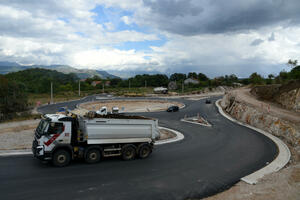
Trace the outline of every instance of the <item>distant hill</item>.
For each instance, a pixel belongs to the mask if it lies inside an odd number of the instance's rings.
[[[74,73],[79,79],[91,78],[95,76],[99,76],[99,77],[104,79],[109,78],[111,79],[116,78],[120,78],[105,71],[98,70],[84,69],[79,69],[66,65],[28,65],[30,66],[25,65],[21,65],[15,62],[10,62],[2,61],[4,62],[0,62],[0,74],[6,74],[11,72],[15,72],[27,69],[34,68],[40,68],[54,70],[67,74]]]
[[[73,86],[75,88],[77,87],[78,77],[74,74],[66,74],[53,70],[38,68],[32,68],[24,70],[15,72],[13,72],[9,73],[4,76],[9,80],[15,81],[24,85],[25,86],[25,90],[26,92],[35,93],[44,93],[49,92],[49,88],[51,81],[56,91],[63,90],[66,88],[62,88],[68,86],[67,90],[72,90]]]

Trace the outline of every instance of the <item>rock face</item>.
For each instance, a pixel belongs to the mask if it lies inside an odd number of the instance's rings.
[[[295,89],[288,92],[285,92],[279,95],[275,98],[275,101],[280,104],[284,107],[288,109],[295,110],[293,111],[300,112],[300,88],[297,89]]]
[[[263,111],[257,107],[251,105],[246,102],[241,102],[243,101],[238,100],[237,96],[238,94],[233,92],[229,92],[222,98],[221,105],[224,110],[234,118],[250,125],[261,129],[266,131],[280,138],[282,138],[296,149],[299,158],[300,155],[300,124],[298,124],[282,119],[278,116],[274,116],[267,112],[268,111]],[[297,96],[299,99],[299,90]]]
[[[281,84],[265,85],[256,86],[251,89],[251,93],[259,99],[276,102],[282,106],[287,109],[293,110],[297,112],[300,112],[300,80],[293,80],[286,84],[280,85]]]

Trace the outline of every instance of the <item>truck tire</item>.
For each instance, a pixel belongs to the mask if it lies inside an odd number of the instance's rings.
[[[99,149],[95,148],[91,149],[89,149],[86,153],[85,157],[85,161],[90,164],[93,164],[99,162],[101,158],[101,153]]]
[[[150,145],[148,144],[143,144],[139,147],[138,152],[139,159],[140,158],[142,159],[146,158],[152,153],[152,149]]]
[[[124,145],[122,148],[122,159],[127,161],[128,160],[133,160],[135,158],[136,154],[136,149],[134,145]]]
[[[70,163],[71,159],[71,156],[69,152],[63,149],[59,149],[54,152],[52,162],[54,166],[58,167],[62,167],[66,166]]]

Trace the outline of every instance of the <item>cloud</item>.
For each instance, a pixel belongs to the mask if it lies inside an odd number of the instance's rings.
[[[69,64],[68,55],[75,55],[79,52],[96,50],[102,48],[106,48],[126,42],[135,42],[159,40],[156,34],[146,33],[133,30],[117,30],[115,26],[112,22],[108,22],[100,24],[93,19],[96,14],[92,11],[98,4],[94,1],[87,1],[79,0],[74,3],[67,1],[60,1],[50,0],[42,4],[35,0],[21,1],[14,0],[6,2],[0,2],[0,43],[1,47],[0,54],[0,60],[16,61],[21,63],[52,64],[56,63],[61,64]]]
[[[15,61],[27,64],[67,64],[77,67],[86,67],[111,71],[119,74],[154,73],[167,73],[195,71],[205,73],[211,77],[234,73],[245,78],[255,71],[262,74],[277,73],[283,69],[288,59],[299,59],[300,46],[299,9],[300,2],[295,0],[267,0],[263,1],[255,0],[244,1],[232,0],[225,1],[187,0],[78,0],[74,2],[50,0],[40,3],[36,0],[21,1],[12,0],[0,3],[0,60]],[[120,50],[123,46],[129,50]],[[126,46],[129,42],[131,46]]]
[[[264,40],[260,39],[256,39],[252,42],[251,43],[250,45],[253,46],[257,46],[264,42]]]
[[[300,21],[300,1],[296,0],[267,0],[263,1],[259,0],[243,1],[238,0],[216,1],[194,0],[143,0],[144,5],[149,9],[147,10],[143,10],[144,13],[139,13],[137,17],[140,24],[151,24],[162,30],[181,35],[194,35],[206,33],[222,33],[240,31],[255,30],[263,27],[276,25],[284,23],[297,25]]]
[[[269,42],[274,41],[275,41],[275,35],[273,31],[271,35],[268,39],[268,41],[271,41]]]
[[[122,18],[121,16],[121,19],[124,23],[128,25],[132,24],[132,22],[131,18],[127,16],[123,16]]]

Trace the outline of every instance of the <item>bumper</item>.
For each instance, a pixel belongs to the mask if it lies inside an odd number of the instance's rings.
[[[33,142],[32,148],[32,152],[34,156],[35,157],[41,160],[50,160],[52,159],[51,154],[44,152],[44,148],[43,146],[39,146],[37,141],[35,139]]]

